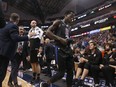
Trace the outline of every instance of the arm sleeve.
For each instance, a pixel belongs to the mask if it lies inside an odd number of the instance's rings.
[[[46,55],[47,51],[47,44],[44,48],[44,54],[46,57],[47,53]]]
[[[26,41],[28,40],[28,36],[19,36],[18,31],[18,27],[17,26],[13,26],[9,31],[11,39],[15,42]]]

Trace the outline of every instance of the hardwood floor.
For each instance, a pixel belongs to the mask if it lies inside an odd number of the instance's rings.
[[[35,87],[22,79],[18,77],[18,83],[22,85],[22,87]],[[7,74],[4,81],[3,82],[3,83],[2,87],[10,87],[7,85],[10,73],[11,72],[7,72]]]

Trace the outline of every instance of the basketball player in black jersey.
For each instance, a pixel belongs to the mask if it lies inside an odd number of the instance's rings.
[[[70,25],[72,24],[74,17],[74,12],[72,11],[67,11],[66,10],[65,15],[63,20],[57,20],[53,22],[53,23],[48,29],[46,33],[47,36],[51,39],[55,40],[55,45],[57,46],[58,50],[58,70],[57,74],[56,74],[52,77],[51,78],[51,79],[46,82],[42,82],[40,83],[40,87],[49,87],[50,84],[55,82],[63,77],[65,72],[67,73],[66,81],[67,83],[67,87],[72,87],[73,71],[73,65],[74,61],[73,63],[72,51],[70,45],[70,44],[72,41],[70,38],[70,30],[71,26]]]

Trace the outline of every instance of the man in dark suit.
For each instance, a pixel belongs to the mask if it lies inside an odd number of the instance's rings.
[[[50,76],[51,76],[51,72],[50,65],[51,67],[51,62],[55,57],[54,53],[55,55],[55,50],[53,46],[50,42],[50,40],[51,39],[47,38],[45,40],[45,49],[43,50],[45,50],[44,54],[46,59],[47,69],[47,75]]]
[[[2,82],[4,79],[6,74],[7,68],[9,61],[9,60],[13,58],[16,52],[17,46],[17,42],[29,40],[28,39],[32,36],[36,34],[32,33],[31,33],[27,36],[19,36],[18,32],[18,28],[17,25],[19,21],[20,18],[18,14],[14,13],[12,13],[10,17],[10,22],[2,29],[0,29],[0,87],[2,87]]]
[[[2,8],[2,0],[0,0],[0,28],[3,28],[6,24],[3,13]]]
[[[11,61],[11,68],[12,66],[10,77],[8,82],[8,86],[12,87],[16,86],[14,87],[21,87],[21,85],[18,85],[18,79],[17,81],[18,71],[19,67],[22,60],[23,60],[23,56],[25,55],[26,50],[24,50],[24,47],[27,42],[28,41],[20,41],[22,42],[18,42],[18,45],[16,53],[14,57]],[[23,26],[19,26],[19,34],[20,36],[24,36],[24,30]],[[13,81],[14,84],[12,84]],[[24,51],[25,51],[25,52],[24,53]],[[26,53],[26,55],[27,55],[27,54]]]
[[[30,55],[30,50],[29,43],[30,42],[26,41],[24,43],[23,49],[23,53],[22,51],[23,55],[23,61],[22,59],[23,63],[23,68],[22,68],[24,71],[31,68],[31,65],[28,59]]]

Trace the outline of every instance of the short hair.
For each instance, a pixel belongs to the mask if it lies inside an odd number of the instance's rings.
[[[67,10],[64,14],[66,16],[70,14],[70,13],[74,13],[75,12],[71,10]]]
[[[110,49],[114,48],[112,47],[114,46],[110,43],[105,43],[105,46],[109,46]],[[105,47],[104,46],[104,48],[105,48]]]
[[[25,27],[23,25],[19,25],[18,27]]]
[[[93,40],[90,40],[89,43],[93,42]]]
[[[97,46],[97,44],[96,43],[92,41],[92,42],[89,42],[89,45],[91,43],[95,46]]]
[[[24,29],[24,26],[22,25],[21,25],[17,27],[22,28]]]
[[[18,17],[19,18],[21,17],[16,13],[12,13],[10,16],[11,20],[13,21],[17,21]]]

